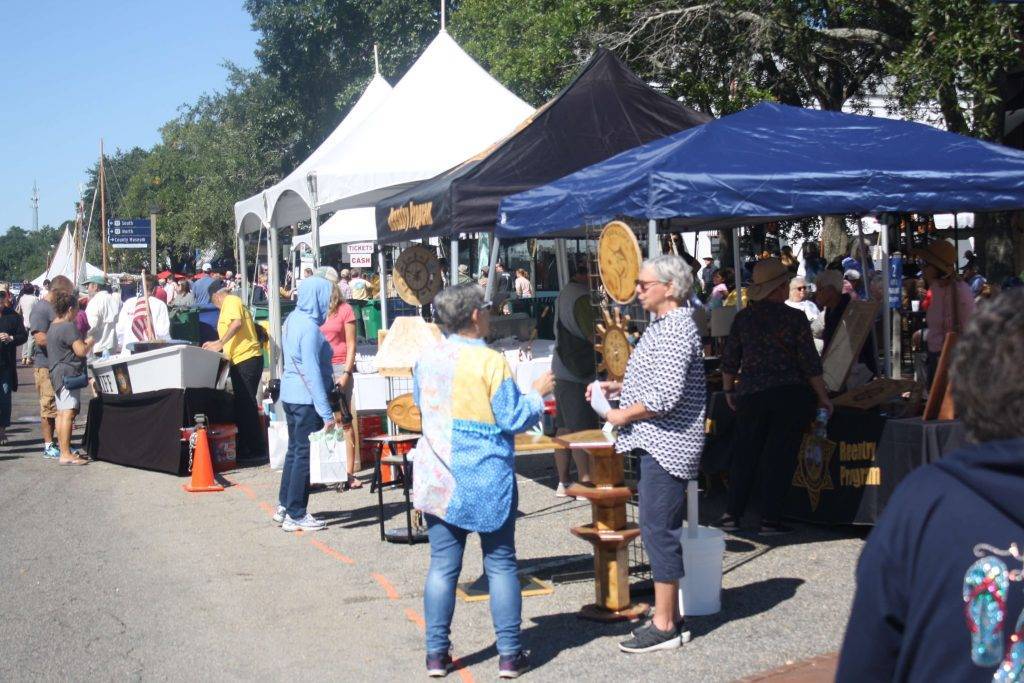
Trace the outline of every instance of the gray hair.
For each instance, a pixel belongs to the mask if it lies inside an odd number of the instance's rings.
[[[800,276],[795,276],[790,280],[789,285],[789,289],[792,290],[797,287],[806,285],[806,281],[804,277]]]
[[[476,284],[469,283],[448,287],[436,295],[432,303],[439,322],[447,333],[457,333],[469,327],[472,323],[472,315],[474,311],[482,308],[485,300],[483,288]]]
[[[337,271],[333,267],[327,266],[321,266],[313,273],[317,276],[322,277],[335,284],[338,282],[339,278]]]
[[[643,262],[643,267],[649,267],[654,270],[658,280],[669,285],[670,289],[669,296],[675,299],[681,303],[687,300],[692,290],[693,278],[691,269],[680,256],[670,254],[656,257]]]

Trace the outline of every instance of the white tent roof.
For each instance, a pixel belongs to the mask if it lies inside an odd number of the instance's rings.
[[[465,160],[504,137],[533,112],[532,108],[505,88],[463,51],[443,29],[396,86],[388,99],[340,144],[320,159],[313,170],[317,178],[319,208],[321,212],[371,205],[394,192],[394,185],[427,179]]]
[[[359,242],[373,242],[377,239],[375,216],[375,211],[372,207],[368,208],[349,209],[336,212],[333,216],[321,225],[319,229],[320,241],[321,246]],[[312,244],[312,232],[306,232],[292,239],[293,247],[298,244]]]
[[[390,95],[392,88],[382,76],[376,74],[349,113],[317,149],[287,176],[278,183],[264,191],[235,204],[236,228],[247,233],[259,229],[259,220],[267,220],[276,207],[278,213],[278,227],[309,219],[311,200],[306,177],[316,166],[320,159],[324,158],[379,107]],[[245,220],[252,213],[256,219]]]
[[[76,286],[86,277],[96,275],[103,275],[102,270],[85,262],[85,259],[80,257],[79,272],[75,274],[74,259],[74,250],[71,229],[66,229],[52,256],[49,267],[36,278],[32,280],[32,285],[41,286],[45,280],[50,280],[59,275],[67,276]]]

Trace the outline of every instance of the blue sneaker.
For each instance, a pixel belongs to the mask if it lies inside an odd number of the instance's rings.
[[[516,678],[529,669],[528,651],[523,650],[513,655],[499,655],[499,670],[498,674],[500,678],[509,679]]]
[[[53,443],[44,444],[43,457],[49,459],[59,459],[60,455],[60,451],[58,447]]]

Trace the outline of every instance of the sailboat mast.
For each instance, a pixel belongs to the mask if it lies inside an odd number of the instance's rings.
[[[102,266],[104,277],[107,275],[108,267],[108,242],[106,213],[105,194],[105,173],[103,143],[102,137],[100,143],[99,176],[98,182],[99,186],[100,204],[101,212],[100,216],[101,236]]]

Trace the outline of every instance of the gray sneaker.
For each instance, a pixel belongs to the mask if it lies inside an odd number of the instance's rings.
[[[275,523],[279,524],[283,523],[286,516],[286,507],[279,505],[276,510],[275,514],[273,515],[272,519]]]
[[[643,653],[662,650],[670,650],[679,648],[682,644],[682,640],[678,628],[674,627],[668,631],[661,631],[651,621],[644,627],[634,632],[633,637],[618,644],[621,651],[631,653]]]
[[[299,530],[308,531],[318,531],[326,528],[326,523],[318,519],[307,513],[307,515],[299,520],[292,519],[289,515],[285,515],[285,517],[281,527],[283,531],[290,532]]]

